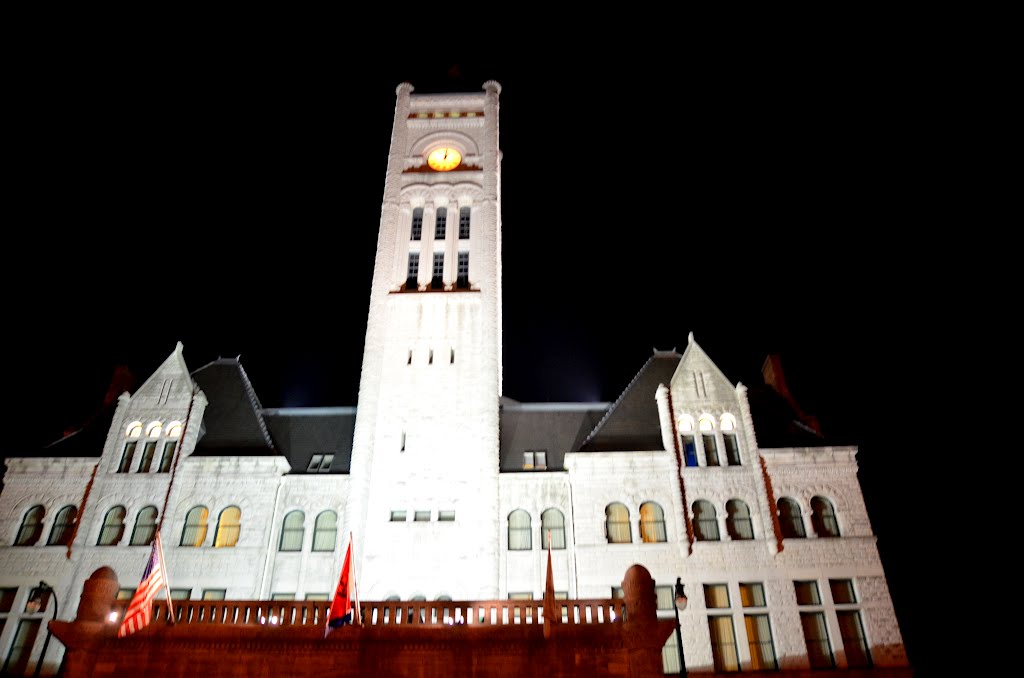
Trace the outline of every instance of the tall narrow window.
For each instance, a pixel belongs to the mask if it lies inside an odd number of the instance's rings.
[[[225,547],[234,547],[237,543],[239,537],[240,527],[240,509],[235,506],[229,506],[222,511],[219,517],[217,531],[214,538],[214,547],[218,548]]]
[[[4,675],[17,676],[27,675],[28,664],[33,646],[37,637],[41,623],[40,619],[20,619],[18,626],[6,660],[4,665],[8,671]]]
[[[434,289],[443,289],[444,252],[434,252],[433,257],[431,288]]]
[[[663,510],[657,503],[651,502],[647,502],[640,505],[640,524],[641,540],[645,543],[666,542],[667,538]]]
[[[564,516],[562,512],[555,508],[546,509],[542,514],[542,532],[543,546],[547,548],[548,542],[548,536],[550,533],[550,540],[551,550],[566,549],[565,529],[564,524]]]
[[[457,288],[462,289],[469,289],[469,283],[468,276],[469,270],[468,264],[469,256],[469,252],[458,252]]]
[[[733,466],[741,465],[741,461],[739,451],[738,440],[736,434],[727,433],[723,435],[724,444],[726,451],[726,456],[728,465]]]
[[[738,657],[732,617],[728,615],[714,615],[708,617],[714,663],[716,671],[739,671],[740,667]]]
[[[144,445],[144,449],[138,470],[139,473],[145,473],[149,472],[155,453],[157,442],[146,442]]]
[[[124,521],[126,514],[126,510],[124,506],[116,506],[108,510],[105,515],[104,520],[97,543],[97,545],[104,546],[113,546],[120,543],[125,528]]]
[[[681,438],[684,455],[685,465],[688,467],[695,467],[698,465],[695,445],[694,437],[690,435],[683,435]]]
[[[832,669],[835,665],[823,612],[801,612],[800,616],[803,629],[808,658],[812,669]]]
[[[416,241],[421,240],[422,235],[423,213],[423,208],[419,207],[413,210],[411,230],[411,240]]]
[[[768,614],[745,614],[744,619],[746,630],[752,670],[773,670],[778,669]]]
[[[186,516],[181,540],[179,545],[185,547],[201,547],[205,540],[208,527],[207,522],[209,513],[207,508],[203,506],[198,506],[191,509]]]
[[[406,289],[410,289],[414,290],[418,289],[419,258],[420,256],[418,252],[410,252],[409,254],[407,274]]]
[[[693,503],[694,528],[695,536],[697,541],[716,541],[720,540],[716,511],[713,505],[708,500],[698,500]]]
[[[138,514],[130,541],[130,545],[136,546],[146,545],[150,545],[155,535],[158,511],[155,506],[149,506],[140,510]]]
[[[282,530],[279,545],[279,551],[284,552],[297,552],[301,551],[304,533],[304,513],[300,510],[294,510],[285,515],[282,526]]]
[[[806,534],[802,516],[802,512],[799,503],[791,498],[783,497],[778,500],[779,517],[783,538],[805,538]]]
[[[337,514],[332,510],[327,510],[320,513],[315,519],[313,542],[312,550],[316,552],[330,552],[334,551],[336,545],[337,529]]]
[[[166,473],[170,470],[173,460],[175,450],[177,443],[176,441],[169,441],[164,443],[160,464],[158,470],[159,473]]]
[[[436,209],[435,224],[435,239],[440,240],[445,239],[446,235],[447,211],[446,207],[440,207]]]
[[[76,506],[69,505],[62,508],[57,515],[46,545],[62,545],[66,546],[70,540],[74,524],[78,511]]]
[[[137,446],[137,441],[128,441],[125,445],[121,461],[117,470],[118,473],[125,473],[129,472],[131,467],[133,456]]]
[[[727,513],[726,525],[730,538],[734,540],[750,540],[754,538],[752,524],[748,507],[745,502],[737,499],[733,499],[728,501],[726,505]]]
[[[45,512],[43,505],[36,505],[29,509],[25,514],[17,536],[13,546],[31,546],[36,544],[41,536],[43,527],[42,523]]]
[[[708,466],[718,466],[719,464],[716,439],[714,434],[703,434],[702,438],[705,454]]]
[[[847,661],[850,668],[869,668],[872,664],[859,610],[839,610],[837,614],[841,636]]]
[[[470,239],[470,232],[471,214],[470,207],[461,207],[459,213],[459,239]]]
[[[508,548],[510,551],[517,550],[532,550],[532,534],[531,517],[529,513],[524,510],[518,509],[509,514],[508,519]]]
[[[815,532],[818,537],[829,538],[840,537],[839,529],[832,503],[826,498],[820,496],[816,496],[811,499],[812,517],[812,524]]]
[[[631,528],[629,520],[629,512],[627,507],[620,503],[611,503],[606,508],[606,535],[608,543],[631,543]]]

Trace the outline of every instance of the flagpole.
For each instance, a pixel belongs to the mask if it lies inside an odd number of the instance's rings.
[[[168,612],[170,616],[170,624],[174,625],[176,621],[171,593],[169,586],[169,573],[167,569],[162,546],[162,539],[158,528],[156,535],[160,564],[163,574],[163,581],[167,599],[168,608]]]

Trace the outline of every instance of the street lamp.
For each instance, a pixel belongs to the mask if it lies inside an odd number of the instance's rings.
[[[54,589],[44,581],[40,581],[34,597],[32,601],[37,609],[41,608],[45,601],[45,594],[48,593],[53,596],[54,606],[54,610],[53,619],[56,620],[58,613],[58,600]],[[41,668],[44,661],[49,642],[51,637],[51,632],[47,623],[47,632],[41,654],[37,662],[33,675],[36,678],[40,675]]]
[[[686,608],[688,600],[684,590],[684,586],[681,582],[681,578],[678,577],[674,589],[674,597],[675,603],[674,607],[675,613],[679,661],[680,665],[679,676],[683,678],[687,676],[683,647],[681,636],[681,628],[679,615],[679,611]]]

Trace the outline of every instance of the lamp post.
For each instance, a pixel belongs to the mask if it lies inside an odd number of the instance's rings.
[[[688,600],[684,590],[684,586],[681,582],[681,578],[677,577],[674,592],[675,605],[674,605],[680,668],[679,675],[681,678],[685,678],[687,674],[681,636],[681,629],[679,612],[686,608]]]
[[[54,589],[44,581],[40,581],[36,594],[35,600],[38,606],[42,607],[45,599],[44,597],[46,593],[52,595],[54,603],[54,610],[53,619],[56,620],[58,613],[58,600]],[[34,678],[39,676],[51,636],[50,630],[47,623],[47,631],[42,650],[33,674]]]

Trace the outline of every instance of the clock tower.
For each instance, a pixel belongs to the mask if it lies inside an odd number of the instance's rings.
[[[353,535],[361,597],[372,599],[450,596],[455,599],[493,599],[499,594],[498,423],[501,388],[501,267],[500,154],[498,138],[499,84],[489,80],[479,93],[414,95],[410,83],[399,84],[384,191],[362,367],[345,523]]]

